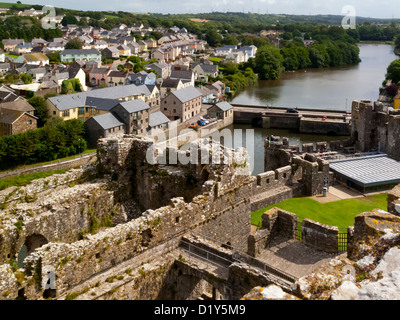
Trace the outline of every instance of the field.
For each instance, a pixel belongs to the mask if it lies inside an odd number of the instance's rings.
[[[15,2],[0,2],[0,8],[11,8],[11,6],[15,6],[19,8],[23,8],[28,7],[33,5],[25,4],[19,4]]]
[[[309,198],[293,198],[252,213],[251,218],[251,223],[256,226],[261,221],[261,217],[264,212],[274,207],[277,207],[287,211],[295,213],[297,215],[299,222],[306,218],[313,220],[320,223],[332,226],[337,226],[340,232],[346,232],[347,227],[354,225],[354,217],[361,213],[369,211],[373,209],[380,209],[387,210],[386,193],[367,197],[342,200],[328,203],[319,203],[319,202]]]

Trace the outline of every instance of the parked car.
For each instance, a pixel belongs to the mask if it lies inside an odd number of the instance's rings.
[[[193,123],[188,127],[192,128],[196,128],[198,125],[197,121],[196,123]]]
[[[201,119],[197,121],[197,124],[201,126],[205,126],[207,124],[203,119],[202,121]]]
[[[202,117],[200,117],[200,121],[201,120],[207,124],[209,124],[209,120],[206,119]]]
[[[289,108],[289,110],[288,108],[286,112],[289,113],[299,113],[299,111],[298,110],[293,108]]]

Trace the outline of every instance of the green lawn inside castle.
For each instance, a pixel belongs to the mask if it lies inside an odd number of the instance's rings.
[[[251,216],[251,223],[254,225],[258,225],[264,212],[275,207],[277,207],[296,214],[300,223],[305,219],[309,219],[324,224],[331,226],[335,226],[339,228],[339,232],[347,232],[348,226],[353,226],[355,217],[362,212],[366,212],[377,209],[387,210],[387,193],[386,193],[359,198],[347,199],[326,203],[321,203],[308,197],[294,198],[287,200],[253,212]]]

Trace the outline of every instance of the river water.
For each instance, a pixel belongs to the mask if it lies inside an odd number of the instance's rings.
[[[386,70],[390,63],[397,58],[394,52],[394,47],[386,44],[360,44],[360,57],[362,61],[357,65],[337,68],[317,69],[309,69],[292,72],[283,73],[279,80],[263,81],[259,81],[257,86],[248,88],[242,92],[232,100],[232,103],[251,105],[269,105],[277,107],[292,107],[316,109],[343,110],[343,111],[350,110],[352,101],[364,99],[377,100],[379,93],[379,88],[385,78]]]
[[[361,61],[358,65],[338,68],[318,69],[310,69],[282,74],[279,80],[269,81],[259,81],[258,86],[248,88],[239,94],[231,103],[250,105],[269,105],[279,107],[292,107],[316,109],[351,111],[351,101],[364,99],[377,100],[379,93],[379,89],[385,77],[387,67],[396,57],[393,46],[384,44],[359,44]],[[337,137],[301,134],[287,130],[281,130],[254,128],[248,125],[234,125],[228,128],[232,131],[237,128],[243,131],[242,144],[234,142],[234,147],[241,146],[247,147],[251,157],[252,171],[254,175],[264,172],[264,141],[266,137],[273,135],[289,138],[290,145],[346,139],[348,137]]]

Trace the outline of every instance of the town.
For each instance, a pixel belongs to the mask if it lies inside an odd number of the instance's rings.
[[[400,27],[393,21],[363,20],[355,30],[338,25],[340,18],[327,17],[326,24],[299,23],[287,16],[288,22],[255,23],[249,18],[269,19],[269,15],[237,13],[224,23],[211,21],[206,18],[228,19],[229,13],[172,18],[161,15],[137,15],[121,12],[80,12],[57,8],[50,17],[38,6],[24,6],[19,2],[0,9],[0,259],[0,300],[13,300],[373,300],[398,298],[400,228],[400,137],[400,83],[399,58],[385,66],[386,73],[375,100],[368,99],[352,100],[350,110],[330,110],[231,102],[240,92],[263,81],[276,81],[289,72],[311,73],[315,70],[356,68],[362,62],[359,41],[388,41],[393,55],[400,49]],[[220,132],[233,133],[234,126],[248,129],[246,147],[227,145],[232,138]],[[192,311],[185,307],[171,307],[166,303],[153,310],[155,314],[177,314],[183,317]],[[246,309],[244,305],[204,308],[201,312],[242,314]],[[256,150],[262,156],[260,172],[252,172]],[[313,143],[290,139],[289,135],[315,137]],[[251,22],[241,33],[237,32],[243,17]],[[269,133],[256,141],[251,141],[256,130]],[[192,151],[194,161],[175,161],[189,158]]]

